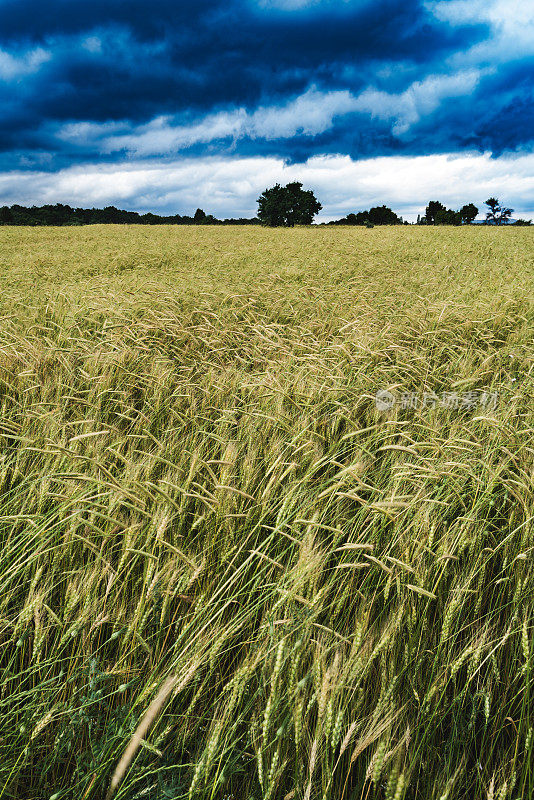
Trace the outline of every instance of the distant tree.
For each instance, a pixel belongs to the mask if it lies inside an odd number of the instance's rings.
[[[486,223],[498,225],[505,224],[511,216],[513,209],[502,207],[497,198],[490,197],[485,203],[490,210],[486,214]]]
[[[437,211],[435,215],[435,225],[461,225],[461,217],[460,212],[457,212],[450,209],[442,208]]]
[[[360,211],[356,213],[349,213],[346,217],[327,223],[333,225],[363,225],[369,227],[376,225],[384,225],[403,224],[402,217],[397,216],[391,209],[385,206],[371,208],[369,211]]]
[[[369,211],[362,211],[357,213],[350,213],[345,217],[338,220],[334,220],[328,223],[330,225],[349,225],[353,226],[358,225],[366,225],[369,221]]]
[[[425,213],[424,219],[426,222],[426,224],[436,224],[436,216],[445,211],[446,211],[445,206],[441,202],[437,201],[430,201],[426,208]]]
[[[150,212],[148,212],[140,217],[140,223],[151,225],[155,225],[159,223],[159,217]]]
[[[34,209],[26,208],[16,204],[10,208],[13,218],[13,224],[20,225],[32,225],[32,226],[36,224],[35,217],[32,213]]]
[[[465,224],[471,224],[479,213],[479,209],[472,203],[463,206],[460,210],[461,222]]]
[[[273,227],[278,226],[292,227],[296,224],[308,225],[312,223],[314,216],[321,210],[322,206],[316,198],[312,190],[302,190],[302,183],[292,182],[283,187],[278,184],[271,188],[264,191],[258,199],[258,217],[263,224]]]
[[[204,211],[202,209],[198,208],[196,209],[193,219],[196,224],[201,224],[205,223],[206,219],[206,215]]]
[[[369,221],[374,225],[389,225],[402,224],[402,220],[389,208],[384,205],[371,208],[369,212]]]
[[[13,224],[13,215],[11,211],[8,206],[4,206],[0,208],[0,224],[4,225]]]
[[[439,201],[430,201],[426,209],[424,217],[420,220],[420,224],[443,225],[460,225],[462,222],[462,212],[448,209]],[[477,209],[475,216],[478,211]]]
[[[520,226],[529,226],[533,223],[532,222],[531,220],[518,219],[514,222],[510,224]]]

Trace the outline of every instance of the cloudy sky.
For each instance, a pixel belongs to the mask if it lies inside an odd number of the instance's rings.
[[[514,217],[534,218],[534,0],[113,0],[0,0],[0,204],[62,202],[83,206],[116,205],[123,208],[164,213],[193,213],[197,205],[218,216],[252,216],[258,194],[272,183],[298,179],[317,192],[326,219],[385,202],[410,220],[433,198],[456,208],[471,201],[481,208],[488,195],[496,195],[515,209]]]

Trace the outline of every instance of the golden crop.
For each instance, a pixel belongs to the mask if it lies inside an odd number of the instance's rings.
[[[140,798],[282,800],[529,798],[534,792],[532,729],[534,725],[534,260],[533,233],[527,228],[309,228],[96,226],[83,228],[0,228],[0,798]],[[377,408],[377,390],[393,394],[391,407]]]

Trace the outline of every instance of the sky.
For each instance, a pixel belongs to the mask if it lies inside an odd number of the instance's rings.
[[[473,201],[480,209],[489,195],[514,208],[514,217],[534,218],[534,0],[149,0],[38,0],[0,0],[0,205],[60,203],[86,207],[112,205],[143,212],[192,214],[198,206],[219,217],[254,216],[258,194],[273,183],[300,180],[323,204],[319,222],[384,203],[412,221],[432,198],[454,208]]]

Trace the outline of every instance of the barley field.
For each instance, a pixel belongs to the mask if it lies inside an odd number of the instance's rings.
[[[263,228],[94,226],[83,228],[0,228],[0,798],[4,800],[138,800],[499,800],[534,796],[534,238],[529,228]],[[391,392],[386,409],[374,397],[379,390]]]

